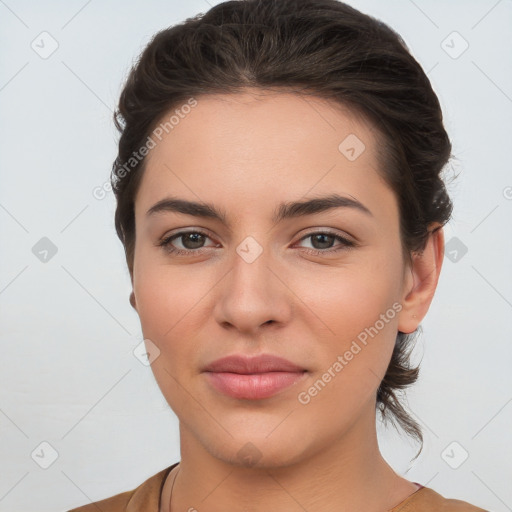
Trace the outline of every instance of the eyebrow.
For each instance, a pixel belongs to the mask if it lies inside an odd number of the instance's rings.
[[[281,203],[276,209],[272,219],[272,223],[277,223],[283,220],[316,214],[337,208],[350,208],[361,212],[369,216],[373,217],[372,212],[360,202],[354,198],[347,197],[336,194],[294,202]],[[217,220],[228,226],[229,226],[225,212],[219,209],[212,204],[208,203],[191,201],[173,197],[166,197],[155,204],[147,211],[146,216],[150,216],[158,213],[167,212],[171,212],[180,213],[197,217],[212,219]]]

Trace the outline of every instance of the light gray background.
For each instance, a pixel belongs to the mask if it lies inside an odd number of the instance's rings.
[[[179,460],[178,421],[160,393],[150,370],[131,353],[142,340],[138,319],[128,302],[130,286],[122,249],[113,229],[114,202],[112,192],[97,200],[92,191],[107,182],[116,147],[116,134],[110,117],[129,66],[156,31],[210,8],[206,0],[130,2],[0,0],[1,61],[0,84],[0,241],[1,374],[0,401],[0,512],[61,511],[134,488],[149,476]],[[383,453],[398,472],[449,497],[462,499],[496,512],[512,511],[512,379],[510,370],[512,361],[512,186],[511,159],[512,107],[512,4],[510,0],[437,1],[415,0],[352,0],[348,3],[390,24],[401,34],[428,74],[441,101],[456,157],[447,170],[449,175],[460,172],[459,178],[448,186],[455,203],[454,219],[445,229],[446,239],[459,254],[446,255],[437,293],[425,322],[415,358],[423,358],[420,381],[408,395],[410,405],[425,432],[425,448],[418,461],[408,464],[418,447],[390,430],[379,430]],[[31,250],[42,237],[48,237],[59,251],[43,263]],[[51,41],[40,33],[46,30],[58,43],[58,49],[45,60],[31,48],[32,41],[49,51]],[[39,466],[50,464],[54,449],[59,456],[46,470]],[[466,452],[470,455],[457,470],[449,466],[459,464]],[[460,56],[465,40],[470,46]]]

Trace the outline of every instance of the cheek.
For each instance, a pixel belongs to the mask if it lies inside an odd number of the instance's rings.
[[[301,292],[306,307],[302,310],[310,316],[306,325],[324,334],[316,337],[321,345],[318,355],[321,359],[321,364],[316,369],[320,379],[325,372],[336,373],[336,382],[331,388],[334,393],[343,393],[350,391],[353,397],[371,394],[377,387],[387,368],[394,346],[397,334],[398,314],[401,309],[399,290],[400,265],[386,262],[384,258],[377,264],[365,264],[349,266],[327,273],[317,275],[314,280],[316,286],[311,286],[311,280],[304,276],[299,280],[294,281],[298,296]],[[329,375],[325,375],[325,380],[329,380]],[[340,363],[338,355],[343,359]]]
[[[151,369],[162,394],[171,408],[176,411],[185,410],[190,407],[190,397],[184,390],[195,369],[193,365],[199,348],[197,334],[202,323],[197,321],[197,316],[205,290],[194,285],[194,278],[190,276],[190,268],[178,268],[150,262],[141,258],[138,267],[134,273],[134,290],[137,301],[137,311],[139,316],[144,339],[148,339],[158,347],[159,355],[151,364]]]
[[[386,263],[383,258],[376,258],[372,261],[360,261],[356,263],[351,263],[341,268],[332,268],[327,271],[318,271],[315,276],[306,273],[302,273],[294,277],[290,275],[296,293],[316,317],[322,320],[330,335],[345,340],[354,338],[366,328],[371,326],[399,300],[400,267],[392,263]],[[395,309],[390,312],[390,321],[385,323],[388,327],[390,323],[397,324]],[[380,263],[374,262],[380,259]]]
[[[133,287],[137,302],[137,310],[145,336],[162,342],[173,335],[187,317],[194,314],[194,309],[198,304],[205,292],[204,271],[200,279],[194,275],[189,265],[177,266],[162,264],[162,256],[142,250],[136,255],[134,270],[134,283]]]
[[[178,400],[183,393],[177,384],[193,377],[198,372],[197,363],[198,357],[205,348],[200,345],[205,336],[204,331],[212,316],[210,292],[213,292],[218,277],[211,272],[195,270],[190,265],[176,266],[163,264],[161,259],[157,262],[148,257],[140,257],[134,273],[134,290],[137,301],[137,309],[144,338],[151,340],[158,348],[161,355],[150,365],[159,385],[168,400]],[[178,404],[169,404],[173,407]]]
[[[318,356],[318,363],[308,382],[299,391],[298,399],[315,417],[324,414],[327,410],[331,411],[333,424],[337,422],[349,422],[365,409],[369,402],[374,401],[376,392],[386,372],[396,340],[399,303],[393,301],[386,289],[378,290],[373,287],[364,288],[358,280],[351,289],[351,282],[347,280],[343,288],[318,297],[317,308],[322,319],[329,327],[329,334],[319,340],[321,347],[315,352]]]

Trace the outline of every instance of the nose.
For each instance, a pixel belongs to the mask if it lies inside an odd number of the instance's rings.
[[[255,260],[245,259],[236,252],[233,257],[231,269],[219,284],[218,297],[215,308],[215,318],[220,325],[227,329],[237,330],[238,332],[250,335],[254,335],[266,325],[283,325],[290,321],[293,307],[293,294],[287,285],[283,270],[284,266],[273,260],[268,251],[264,250]]]

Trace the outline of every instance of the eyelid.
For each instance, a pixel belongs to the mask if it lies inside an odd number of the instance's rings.
[[[356,243],[357,241],[353,236],[346,232],[338,230],[333,228],[319,227],[313,228],[308,228],[308,231],[301,235],[299,240],[302,240],[304,238],[318,233],[327,234],[334,236],[338,236],[346,239],[351,242]]]
[[[359,246],[358,242],[354,241],[353,237],[328,229],[318,228],[301,236],[301,238],[293,245],[295,245],[317,234],[327,235],[332,237],[339,243],[325,249],[318,249],[306,247],[302,247],[304,251],[310,254],[328,257],[330,255],[335,255],[342,251],[349,251],[358,247]]]
[[[159,246],[169,245],[174,240],[191,233],[195,233],[200,234],[211,240],[216,243],[214,238],[206,228],[193,227],[187,228],[179,228],[163,235],[154,245]],[[188,252],[197,252],[202,249],[206,249],[214,246],[206,246],[198,249],[194,251],[189,249]]]
[[[209,230],[205,228],[193,226],[183,228],[177,228],[166,233],[159,238],[159,240],[169,239],[170,238],[177,235],[182,235],[190,233],[199,233],[209,237],[210,238],[215,238]]]

